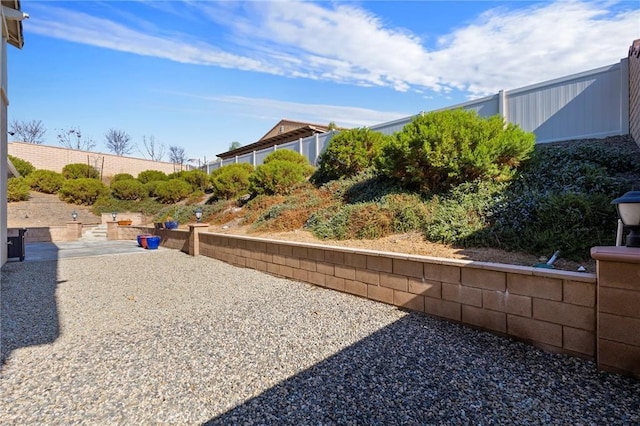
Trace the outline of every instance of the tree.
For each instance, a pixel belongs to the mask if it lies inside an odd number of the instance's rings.
[[[147,140],[147,137],[143,135],[143,145],[145,149],[146,153],[150,158],[151,160],[156,161],[161,161],[164,156],[165,146],[162,144],[156,144],[155,138],[152,134]],[[142,154],[145,155],[145,153]]]
[[[44,137],[46,130],[41,120],[21,121],[13,120],[10,126],[10,135],[15,136],[15,140],[35,144],[42,144],[44,141]]]
[[[169,149],[169,156],[170,160],[174,165],[178,165],[182,166],[186,161],[186,154],[184,148],[183,148],[176,146],[170,146]]]
[[[328,130],[333,131],[338,129],[336,123],[334,121],[330,121],[328,125]]]
[[[67,129],[61,129],[58,131],[57,138],[58,142],[63,146],[70,149],[76,149],[80,150],[91,151],[96,145],[95,141],[91,137],[82,139],[82,134],[79,127],[71,127]]]
[[[119,156],[131,153],[133,148],[131,145],[131,138],[125,131],[121,130],[117,130],[112,128],[113,129],[109,129],[105,135],[105,144],[108,149],[112,152]]]
[[[239,148],[243,146],[242,145],[241,143],[237,141],[233,141],[230,145],[229,147],[229,151],[231,151]]]

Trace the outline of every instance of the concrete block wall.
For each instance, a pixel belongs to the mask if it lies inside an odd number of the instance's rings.
[[[596,338],[596,278],[594,274],[576,273],[497,264],[407,255],[311,244],[277,241],[249,237],[207,233],[199,233],[200,254],[221,260],[234,265],[251,268],[282,277],[294,279],[451,320],[530,342],[547,350],[594,358]]]
[[[8,154],[30,162],[38,169],[43,169],[61,172],[65,165],[75,163],[90,164],[99,170],[103,167],[103,177],[107,178],[119,173],[130,173],[135,177],[141,172],[147,170],[159,170],[168,174],[176,171],[176,167],[173,163],[155,161],[131,157],[119,156],[88,151],[77,150],[52,146],[19,142],[8,143]]]
[[[597,356],[599,368],[630,375],[640,378],[640,248],[623,247],[593,247],[592,255],[597,261],[598,283],[598,325]]]
[[[25,243],[40,242],[58,242],[75,241],[83,234],[83,225],[79,222],[73,222],[63,226],[37,227],[28,227],[25,236]],[[8,228],[8,236],[18,236],[18,228]]]

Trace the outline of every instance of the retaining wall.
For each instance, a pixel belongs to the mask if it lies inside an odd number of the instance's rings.
[[[596,278],[594,274],[576,273],[499,264],[407,255],[311,244],[268,240],[250,237],[205,233],[199,233],[199,253],[234,265],[257,270],[417,311],[524,340],[548,350],[591,358],[595,358],[596,326]]]

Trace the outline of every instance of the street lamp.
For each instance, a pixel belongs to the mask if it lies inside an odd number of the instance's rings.
[[[115,223],[117,215],[117,212],[114,211],[111,213],[112,217],[112,218]]]
[[[627,235],[626,242],[626,247],[640,247],[640,191],[631,191],[624,194],[623,196],[613,200],[612,203],[616,205],[618,214],[624,226],[628,228],[631,232]]]
[[[202,217],[202,213],[203,213],[201,208],[199,207],[195,210],[195,214],[197,221],[197,223],[200,223]]]
[[[78,215],[78,213],[74,210],[73,212],[72,210],[71,216],[74,222],[75,220],[76,222]]]

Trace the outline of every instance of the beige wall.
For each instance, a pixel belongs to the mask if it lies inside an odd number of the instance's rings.
[[[7,167],[7,108],[9,103],[7,92],[7,62],[6,64],[7,57],[6,53],[7,43],[6,38],[3,36],[0,41],[0,163],[1,167],[0,174],[0,266],[4,265],[7,260],[8,249],[7,242],[7,219],[8,215],[7,194],[7,182],[8,178]],[[4,23],[2,23],[3,33],[4,35]]]
[[[8,154],[30,162],[38,169],[46,169],[61,172],[65,165],[75,163],[89,164],[100,170],[104,164],[103,177],[107,178],[119,173],[130,173],[135,177],[141,172],[147,170],[159,170],[168,174],[180,169],[179,166],[166,162],[159,162],[138,158],[119,156],[94,152],[70,149],[59,147],[19,142],[8,143]]]
[[[628,65],[629,67],[629,117],[630,133],[639,147],[640,145],[640,39],[634,41],[629,51]]]

